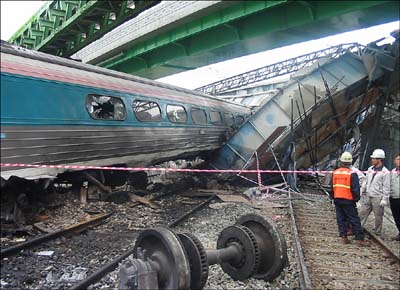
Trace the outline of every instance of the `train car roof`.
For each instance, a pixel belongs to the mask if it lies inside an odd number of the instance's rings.
[[[104,68],[70,59],[66,59],[61,57],[55,56],[41,52],[28,49],[18,46],[12,45],[5,41],[1,40],[0,51],[3,53],[24,57],[49,63],[82,70],[107,76],[114,77],[143,84],[176,91],[186,94],[194,95],[200,97],[219,101],[220,102],[244,108],[250,108],[242,104],[222,99],[193,90],[191,90],[171,85],[124,73]]]

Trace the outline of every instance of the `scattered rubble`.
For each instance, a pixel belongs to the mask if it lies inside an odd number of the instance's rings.
[[[222,180],[218,175],[207,177],[208,183],[203,183],[204,178],[199,174],[191,174],[187,173],[178,175],[158,176],[150,177],[147,189],[143,190],[144,196],[136,195],[130,200],[129,195],[125,193],[126,199],[92,200],[82,203],[80,197],[80,192],[65,192],[56,194],[58,202],[64,205],[45,209],[46,219],[28,226],[31,234],[18,237],[6,234],[1,241],[2,249],[22,241],[32,239],[37,235],[86,220],[91,214],[96,215],[113,212],[113,216],[104,223],[81,234],[57,238],[53,241],[49,241],[32,249],[25,250],[17,255],[3,259],[1,268],[2,288],[7,289],[19,288],[66,289],[70,287],[77,281],[85,277],[126,250],[133,246],[137,234],[140,230],[158,225],[165,225],[173,221],[184,212],[211,195],[218,194],[222,199],[214,199],[208,208],[203,209],[189,218],[179,230],[198,234],[199,238],[207,244],[214,242],[220,230],[245,212],[261,212],[250,205],[251,201],[242,193],[248,188],[235,187],[226,182],[227,177],[222,175]],[[232,285],[247,287],[245,283],[239,282],[224,282],[220,281],[221,274],[218,269],[214,270],[219,274],[210,274],[208,290],[216,288],[225,289]],[[92,289],[117,287],[116,271],[104,278],[107,282],[101,282]],[[260,211],[278,211],[273,214],[282,215],[284,209],[268,207]],[[262,281],[255,280],[248,285],[268,285]],[[241,202],[223,202],[224,198],[236,199]],[[218,184],[217,189],[207,187]],[[158,188],[157,192],[148,188]],[[180,188],[180,193],[173,189]],[[279,278],[278,285],[283,285]],[[232,280],[227,276],[226,281]],[[21,276],[30,277],[25,279]]]

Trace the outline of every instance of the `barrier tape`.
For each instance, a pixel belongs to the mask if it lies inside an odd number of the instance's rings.
[[[42,168],[67,169],[87,169],[102,170],[137,171],[149,171],[172,172],[186,172],[209,173],[275,173],[288,173],[311,174],[328,174],[333,173],[333,170],[268,170],[269,169],[252,170],[240,169],[242,170],[228,169],[224,170],[214,169],[199,169],[177,168],[167,168],[145,167],[110,167],[96,166],[74,165],[55,165],[35,164],[13,163],[0,163],[1,167],[19,167]],[[400,171],[377,171],[383,173],[395,173],[400,174]],[[375,171],[370,170],[368,171],[353,171],[353,173],[361,172],[364,173],[374,173]],[[345,171],[340,173],[347,173]]]
[[[259,161],[257,151],[255,151],[256,162],[257,172],[258,184],[260,191],[262,187],[262,181],[261,174],[259,166]]]

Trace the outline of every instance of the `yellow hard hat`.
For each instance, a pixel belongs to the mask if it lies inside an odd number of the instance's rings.
[[[350,152],[343,152],[340,158],[340,161],[344,163],[352,163],[353,160],[352,155]]]

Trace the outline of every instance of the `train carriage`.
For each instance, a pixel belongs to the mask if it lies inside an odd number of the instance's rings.
[[[1,163],[111,166],[109,165],[146,166],[166,160],[197,155],[220,147],[233,127],[239,127],[252,112],[248,107],[222,100],[193,91],[81,63],[10,45],[2,41],[1,48]],[[28,179],[55,176],[64,169],[3,167],[1,171],[2,178],[7,179],[13,175]]]

